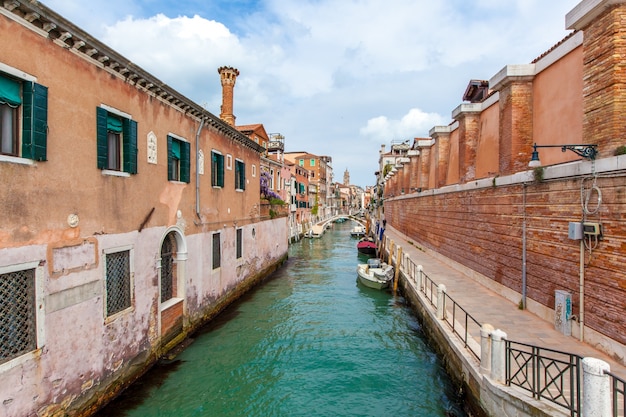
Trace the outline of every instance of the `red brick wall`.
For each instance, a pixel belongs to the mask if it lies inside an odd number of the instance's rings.
[[[626,86],[626,68],[623,57],[626,52],[626,26],[622,23],[626,17],[626,8],[622,5],[613,7],[610,11],[604,14],[585,29],[585,40],[583,52],[584,111],[583,128],[583,137],[586,143],[594,143],[601,144],[599,151],[602,157],[612,155],[616,147],[625,144],[623,139],[626,134],[626,125],[623,120],[623,116],[626,111],[626,97],[624,93]]]
[[[166,334],[171,331],[176,334],[182,330],[183,310],[183,304],[182,300],[178,303],[173,305],[167,309],[161,312],[161,333],[167,340]]]
[[[522,290],[522,225],[524,218],[524,186],[520,184],[429,196],[419,196],[385,201],[385,216],[389,224],[406,235],[413,241],[444,255],[521,294]],[[578,314],[579,302],[579,242],[568,238],[568,223],[582,220],[581,191],[581,179],[528,184],[526,188],[527,270],[527,297],[554,309],[554,291],[558,289],[572,292],[573,314]],[[626,210],[626,192],[624,177],[598,178],[597,184],[602,194],[602,201],[598,215],[588,216],[587,221],[602,222],[604,238],[590,255],[587,249],[585,256],[585,322],[587,326],[622,343],[626,343],[626,280],[624,274],[626,270],[626,233],[623,214]],[[595,193],[589,207],[595,208]],[[589,189],[591,182],[586,180],[585,187]]]

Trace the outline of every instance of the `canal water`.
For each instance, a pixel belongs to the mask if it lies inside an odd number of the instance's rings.
[[[356,241],[348,234],[354,223],[336,223],[320,239],[305,239],[290,246],[288,262],[265,282],[232,305],[193,337],[191,344],[173,359],[161,362],[101,412],[97,416],[143,417],[230,416],[394,416],[467,416],[457,402],[458,389],[452,385],[438,358],[425,342],[419,323],[402,297],[364,287],[356,281],[356,264],[366,260],[356,252]]]

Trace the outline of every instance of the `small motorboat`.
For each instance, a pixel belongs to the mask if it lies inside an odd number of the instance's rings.
[[[375,242],[371,238],[367,237],[360,239],[358,243],[357,244],[357,251],[362,254],[371,255],[376,255],[377,247]]]
[[[367,287],[375,289],[383,289],[388,288],[393,279],[394,270],[393,266],[383,262],[377,258],[372,258],[368,260],[367,264],[358,264],[357,271],[358,281]]]
[[[362,226],[355,226],[351,231],[350,233],[352,237],[361,237],[365,236],[365,228]]]

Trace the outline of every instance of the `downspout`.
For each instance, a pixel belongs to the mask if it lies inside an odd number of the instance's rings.
[[[521,305],[522,309],[526,310],[526,296],[527,286],[526,279],[527,281],[526,270],[526,266],[527,262],[526,255],[527,252],[526,247],[527,244],[526,235],[526,184],[525,182],[523,185],[523,211],[522,234],[522,296]]]
[[[195,183],[196,183],[195,191],[196,197],[195,196],[196,202],[195,206],[196,215],[200,221],[201,219],[200,212],[200,186],[199,182],[200,178],[199,167],[199,137],[205,121],[205,117],[202,117],[200,124],[197,131],[195,139],[196,155],[196,179]]]

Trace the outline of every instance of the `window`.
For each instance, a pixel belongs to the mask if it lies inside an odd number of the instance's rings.
[[[36,271],[34,267],[30,269],[19,270],[0,274],[0,364],[37,349],[37,319],[35,287]]]
[[[102,107],[97,107],[97,166],[99,169],[125,172],[131,174],[137,174],[137,122],[131,119],[130,116]]]
[[[213,269],[215,269],[220,268],[221,264],[221,252],[220,237],[220,233],[216,233],[214,234],[213,235],[213,251],[212,255]]]
[[[236,258],[239,259],[242,257],[242,251],[243,229],[237,229],[236,232]]]
[[[47,88],[34,82],[11,77],[4,73],[0,73],[0,154],[42,161],[47,160]]]
[[[310,166],[312,167],[316,166],[315,165],[316,160],[314,159],[310,159]]]
[[[224,187],[224,159],[223,155],[213,150],[211,154],[212,155],[211,162],[211,182],[212,186],[217,187]]]
[[[244,162],[239,160],[235,160],[235,189],[238,190],[245,190],[245,166]]]
[[[105,254],[105,271],[106,293],[106,318],[115,314],[131,307],[132,299],[132,294],[130,260],[130,250],[123,250],[123,251],[108,253]]]
[[[177,281],[175,263],[175,256],[177,252],[177,244],[175,234],[174,232],[170,232],[165,238],[162,244],[161,251],[161,302],[164,302],[177,296]]]
[[[189,142],[183,141],[168,135],[167,138],[168,160],[168,181],[179,181],[189,183],[190,181],[190,146]]]
[[[302,167],[304,166],[304,159],[299,159],[299,166]]]

